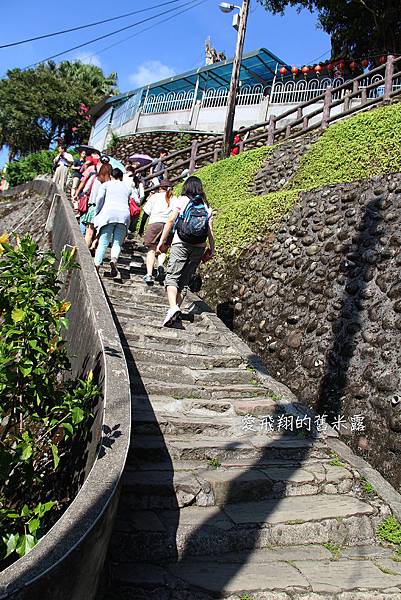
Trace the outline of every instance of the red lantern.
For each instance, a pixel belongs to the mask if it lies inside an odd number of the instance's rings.
[[[330,62],[327,66],[327,70],[330,72],[334,70],[334,65],[331,63]]]
[[[304,75],[306,75],[309,71],[309,67],[307,66],[303,66],[301,70]]]
[[[384,55],[379,58],[379,64],[383,65],[384,64],[387,62],[387,56],[384,56]]]
[[[337,63],[337,67],[340,71],[344,71],[345,67],[345,65],[344,61],[340,61]]]
[[[353,71],[357,69],[358,68],[358,64],[354,61],[352,61],[349,66],[351,71]]]
[[[298,75],[299,71],[299,69],[295,66],[294,65],[291,69],[291,71],[294,76]]]
[[[369,60],[365,58],[361,62],[362,67],[365,68],[369,67]]]
[[[316,65],[314,68],[314,72],[315,70],[316,74],[320,74],[322,70],[322,66],[321,65]]]
[[[282,66],[284,67],[281,67],[279,71],[280,75],[284,76],[287,72],[287,71],[286,67]]]

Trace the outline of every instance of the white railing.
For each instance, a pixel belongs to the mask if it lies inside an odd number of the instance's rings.
[[[344,83],[344,79],[340,77],[335,79],[329,78],[316,78],[307,80],[303,79],[284,81],[276,81],[271,94],[271,104],[297,104],[308,101],[324,93],[328,87],[336,88]]]
[[[257,105],[267,96],[269,88],[267,88],[260,84],[258,84],[253,86],[247,85],[242,86],[238,91],[236,104],[239,106],[244,106]],[[228,105],[227,104],[228,98],[228,88],[223,87],[204,91],[202,95],[201,104],[202,108],[216,108]]]
[[[315,78],[307,80],[303,79],[284,81],[276,81],[273,87],[270,100],[271,104],[298,104],[309,101],[318,96],[322,95],[329,86],[333,89],[333,100],[341,99],[347,91],[343,89],[337,92],[335,89],[352,80],[345,80],[341,77],[336,78]],[[370,90],[366,94],[368,98],[374,98],[384,94],[384,75],[377,74],[372,76],[368,76],[359,81],[360,98],[362,98],[363,90],[370,85],[383,81],[383,85]],[[401,89],[401,76],[393,82],[393,91]]]
[[[188,110],[192,107],[194,99],[194,90],[189,91],[163,93],[156,95],[150,95],[146,98],[142,107],[142,113],[148,114],[151,113],[160,113],[181,110]]]

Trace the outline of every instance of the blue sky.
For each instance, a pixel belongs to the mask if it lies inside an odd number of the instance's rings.
[[[213,46],[218,50],[224,50],[229,58],[235,49],[236,33],[231,26],[231,15],[223,14],[218,8],[218,0],[206,0],[202,5],[145,31],[140,31],[150,26],[152,21],[62,56],[58,60],[77,58],[101,66],[106,73],[117,71],[119,90],[124,91],[200,66],[204,64],[204,42],[207,36],[211,36]],[[34,3],[30,0],[21,0],[17,2],[6,2],[2,9],[2,44],[84,24],[159,4],[162,0],[122,0],[117,3],[101,0],[94,3],[62,4],[47,0]],[[300,66],[316,59],[322,55],[328,56],[330,47],[330,37],[316,27],[316,15],[303,10],[299,15],[295,9],[288,9],[283,17],[270,15],[256,1],[252,0],[245,46],[245,52],[265,46],[286,62]],[[180,0],[176,4],[114,22],[52,38],[29,43],[9,49],[0,49],[0,76],[4,76],[7,70],[14,67],[22,68],[47,57],[118,28],[184,3]],[[105,48],[122,41],[111,48]],[[78,11],[83,7],[83,15]]]

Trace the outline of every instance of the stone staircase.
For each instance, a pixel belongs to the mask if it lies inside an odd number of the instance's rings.
[[[319,598],[348,600],[401,599],[401,564],[395,560],[394,549],[380,545],[375,534],[379,523],[392,512],[386,501],[367,488],[355,466],[333,454],[327,434],[309,433],[305,427],[269,432],[269,421],[286,417],[288,423],[306,415],[285,389],[255,366],[255,357],[247,346],[229,331],[199,298],[188,293],[182,325],[167,329],[161,326],[166,308],[164,289],[157,284],[148,289],[143,282],[144,249],[128,242],[121,260],[121,281],[113,280],[104,275],[103,281],[124,346],[131,379],[132,401],[132,441],[122,485],[121,498],[99,600],[210,600],[218,597],[233,600],[314,600]]]

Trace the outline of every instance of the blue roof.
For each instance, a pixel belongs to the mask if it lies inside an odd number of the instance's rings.
[[[106,101],[107,104],[114,104],[123,100],[149,87],[149,91],[153,94],[163,93],[177,91],[188,91],[194,88],[199,76],[199,86],[200,90],[223,87],[228,87],[230,83],[233,59],[229,59],[186,72],[179,75],[162,80],[149,85],[144,88],[139,88],[111,98]],[[241,62],[240,79],[242,85],[250,85],[261,84],[266,86],[272,83],[276,71],[277,65],[283,65],[288,68],[292,68],[275,55],[265,48],[261,48],[255,51],[244,54]]]

